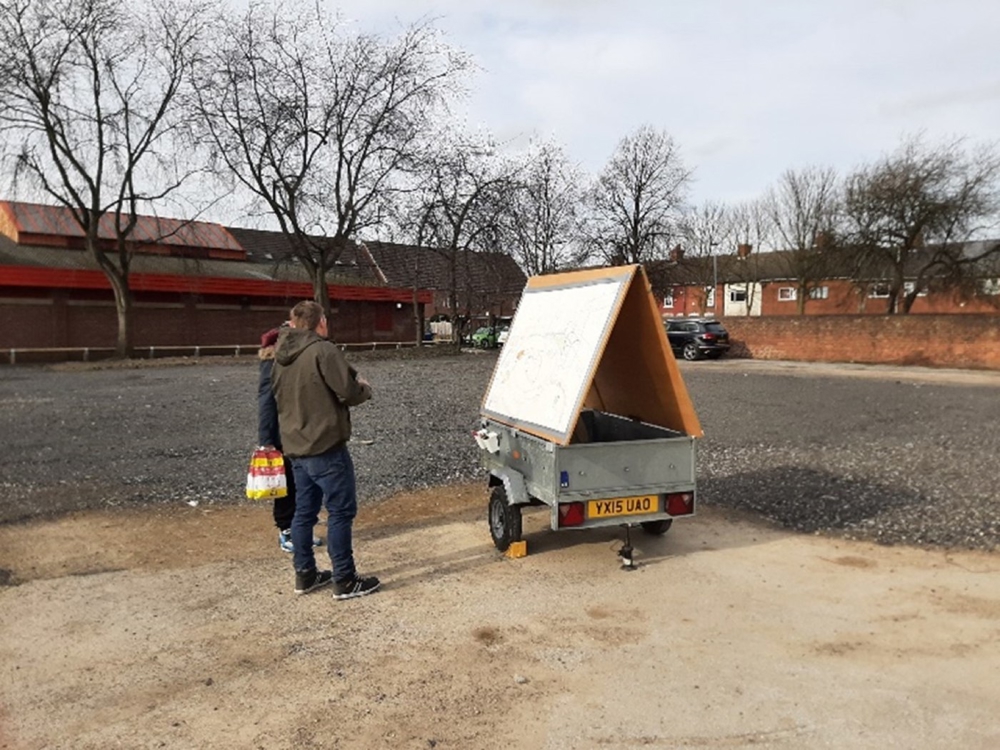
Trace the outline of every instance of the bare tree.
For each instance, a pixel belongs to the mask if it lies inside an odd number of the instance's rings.
[[[533,146],[525,156],[526,164],[520,171],[515,191],[510,195],[509,210],[504,218],[504,236],[509,242],[510,251],[529,275],[552,273],[566,266],[582,262],[578,226],[582,191],[580,187],[583,181],[579,169],[572,165],[561,147],[550,141]]]
[[[841,201],[836,172],[830,168],[809,167],[798,171],[787,170],[765,198],[768,214],[774,230],[775,240],[781,248],[777,256],[789,278],[796,283],[798,313],[803,314],[811,294],[830,274],[830,263],[835,255],[829,251],[836,245],[836,232]]]
[[[958,285],[964,276],[989,256],[1000,251],[994,243],[976,250],[968,242],[985,229],[995,227],[1000,207],[998,188],[1000,157],[994,147],[967,149],[962,139],[931,147],[918,136],[906,138],[896,151],[853,173],[847,181],[845,207],[852,243],[857,252],[856,277],[862,283],[885,279],[888,293],[888,313],[909,313],[917,296],[935,282]]]
[[[293,253],[312,273],[315,300],[329,310],[325,271],[334,264],[328,244],[321,235],[321,224],[325,211],[324,151],[332,129],[332,114],[322,99],[318,38],[310,33],[309,19],[302,15],[288,14],[253,3],[242,17],[218,16],[206,57],[194,72],[197,116],[214,148],[215,168],[253,195],[257,205],[275,218]]]
[[[590,193],[590,215],[586,224],[587,241],[593,253],[609,264],[641,263],[662,257],[675,236],[679,210],[685,199],[692,172],[683,163],[677,145],[667,133],[644,126],[620,142]]]
[[[448,303],[452,316],[453,343],[460,345],[464,327],[475,308],[484,302],[477,297],[483,288],[475,253],[499,253],[500,224],[509,211],[507,201],[513,189],[516,168],[497,154],[489,139],[440,136],[437,151],[427,157],[422,170],[424,178],[410,211],[412,229],[417,245],[427,247],[444,259],[448,268]]]
[[[680,262],[688,279],[694,281],[701,290],[699,301],[700,312],[705,315],[711,303],[713,313],[721,314],[721,306],[718,291],[718,277],[719,255],[731,242],[731,218],[726,205],[713,201],[708,201],[684,213],[679,223],[679,234],[683,241],[683,258]]]
[[[731,240],[736,243],[736,255],[727,259],[726,268],[728,276],[743,284],[746,291],[746,314],[750,315],[758,293],[761,279],[760,252],[764,247],[771,247],[774,233],[773,225],[764,202],[759,199],[738,204],[730,209]]]
[[[154,204],[174,192],[189,174],[177,154],[190,152],[179,145],[183,119],[173,117],[175,105],[198,45],[203,13],[197,5],[177,0],[154,0],[142,6],[115,0],[9,0],[0,5],[0,46],[5,51],[0,67],[0,125],[8,142],[19,144],[19,150],[5,154],[14,162],[15,179],[25,177],[59,205],[69,210],[83,235],[85,248],[112,286],[118,319],[116,355],[128,356],[132,347],[130,269],[140,208],[152,213]]]
[[[451,97],[460,93],[460,78],[471,66],[467,57],[443,44],[436,29],[424,23],[411,26],[395,39],[349,33],[315,6],[310,14],[290,15],[288,9],[253,4],[238,21],[221,19],[213,56],[198,71],[199,108],[222,165],[275,217],[294,254],[311,274],[316,301],[330,310],[327,274],[358,234],[383,222],[387,206],[407,182],[403,177],[412,167],[437,118],[445,112]]]

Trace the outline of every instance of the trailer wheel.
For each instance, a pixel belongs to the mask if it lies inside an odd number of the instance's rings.
[[[641,527],[646,533],[659,536],[665,534],[670,528],[672,524],[672,519],[663,519],[654,521],[641,522]]]
[[[508,502],[506,491],[502,485],[498,485],[493,488],[490,496],[488,518],[491,536],[495,546],[501,552],[506,551],[510,544],[521,539],[522,531],[522,524],[521,507]]]

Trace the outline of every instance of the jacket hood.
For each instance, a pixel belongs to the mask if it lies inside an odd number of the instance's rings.
[[[313,331],[291,328],[284,328],[279,334],[275,350],[275,359],[278,364],[285,366],[296,360],[309,346],[325,340]]]

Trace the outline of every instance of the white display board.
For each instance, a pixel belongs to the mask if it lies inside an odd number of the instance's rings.
[[[567,440],[592,379],[593,373],[632,275],[558,287],[527,288],[522,296],[506,342],[499,357],[489,389],[483,401],[483,414],[512,425],[532,427],[562,441]]]

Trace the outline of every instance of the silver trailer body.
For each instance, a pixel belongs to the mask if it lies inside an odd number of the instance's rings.
[[[491,486],[503,487],[506,503],[520,511],[520,505],[549,505],[551,529],[582,528],[641,523],[646,529],[670,527],[668,521],[679,515],[694,515],[696,439],[682,433],[651,424],[597,411],[587,410],[581,413],[577,434],[580,440],[561,446],[487,418],[482,421],[482,428],[476,435],[483,467],[489,471]]]

